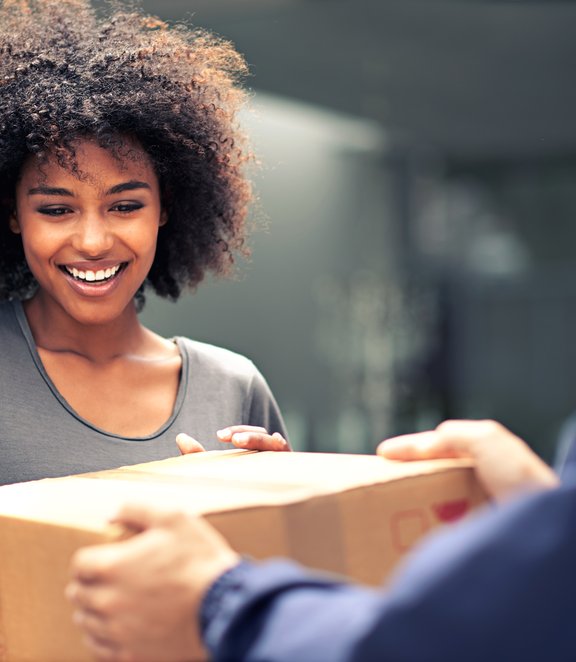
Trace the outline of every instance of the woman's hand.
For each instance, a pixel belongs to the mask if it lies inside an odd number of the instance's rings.
[[[83,548],[75,553],[71,565],[71,580],[65,591],[74,608],[74,621],[83,631],[86,643],[97,660],[119,662],[125,660],[136,662],[169,662],[190,660],[190,655],[201,646],[198,628],[198,609],[203,596],[215,579],[238,562],[239,558],[218,532],[202,519],[175,512],[166,512],[159,509],[136,505],[125,507],[114,522],[138,534],[123,541]]]
[[[181,454],[182,455],[190,454],[200,452],[206,451],[202,444],[192,437],[184,433],[179,433],[176,438],[176,443]]]
[[[270,451],[291,451],[289,444],[280,433],[276,432],[270,435],[264,427],[244,425],[237,425],[225,428],[217,432],[217,436],[220,441],[227,442],[238,448],[251,450]],[[181,454],[187,454],[201,452],[205,450],[201,443],[185,433],[179,433],[175,439]]]
[[[401,436],[383,441],[377,448],[377,453],[388,459],[403,461],[469,457],[476,461],[475,468],[477,476],[489,495],[497,500],[503,500],[517,493],[555,487],[559,482],[557,475],[523,441],[497,422],[489,420],[478,421],[464,420],[452,420],[441,423],[435,430]]]

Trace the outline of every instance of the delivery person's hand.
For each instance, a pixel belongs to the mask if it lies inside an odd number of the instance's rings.
[[[198,610],[203,596],[215,579],[238,562],[239,557],[216,531],[203,520],[183,514],[165,512],[141,506],[128,506],[114,520],[127,528],[142,532],[124,541],[84,548],[75,553],[71,565],[72,579],[67,588],[67,595],[74,605],[74,620],[83,630],[88,647],[98,660],[144,662],[170,662],[191,660],[192,651],[199,651]]]
[[[271,435],[264,427],[245,425],[235,425],[219,430],[217,433],[218,441],[227,442],[238,448],[251,450],[270,451],[291,451],[290,446],[280,433],[275,432]],[[204,451],[204,447],[196,440],[190,436],[184,433],[179,433],[175,439],[181,454],[186,454]]]
[[[388,459],[405,461],[447,458],[473,458],[477,475],[489,495],[497,500],[503,500],[518,493],[554,487],[559,483],[557,475],[523,441],[497,422],[489,420],[478,421],[466,420],[444,421],[434,430],[391,438],[380,443],[377,449],[378,454]]]

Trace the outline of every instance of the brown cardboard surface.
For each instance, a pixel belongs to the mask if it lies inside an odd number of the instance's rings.
[[[486,499],[467,460],[453,460],[399,464],[369,455],[251,452],[233,450],[192,455],[91,474],[0,487],[0,660],[7,662],[83,662],[90,659],[70,618],[71,611],[63,595],[70,557],[79,546],[109,540],[108,521],[124,502],[135,501],[182,509],[202,515],[220,531],[238,551],[260,558],[285,555],[313,568],[338,573],[368,584],[379,584],[408,549],[431,527],[456,519]]]

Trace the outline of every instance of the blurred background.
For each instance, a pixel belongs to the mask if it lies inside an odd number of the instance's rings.
[[[143,320],[163,335],[181,334],[230,348],[250,356],[268,380],[285,415],[291,441],[297,450],[371,452],[383,437],[429,427],[448,417],[496,418],[528,441],[546,459],[551,461],[560,432],[576,408],[576,3],[554,1],[376,0],[144,0],[143,7],[169,21],[184,21],[210,29],[234,42],[250,63],[253,104],[243,117],[263,165],[255,177],[260,202],[254,213],[268,225],[252,237],[252,261],[240,265],[236,281],[208,281],[174,305],[149,297]]]

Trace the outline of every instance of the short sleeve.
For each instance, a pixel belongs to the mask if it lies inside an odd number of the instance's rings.
[[[248,425],[252,425],[264,427],[270,433],[279,432],[288,442],[288,434],[278,405],[267,382],[260,372],[256,368],[250,384],[250,390],[247,405],[246,421]]]

